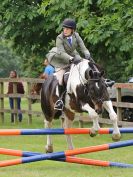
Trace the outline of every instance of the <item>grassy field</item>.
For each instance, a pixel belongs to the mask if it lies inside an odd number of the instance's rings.
[[[0,168],[0,177],[58,177],[115,177],[133,177],[133,169],[122,169],[118,168],[90,166],[77,164],[72,164],[63,162],[47,161],[36,162],[27,164],[23,164],[15,166]],[[25,151],[44,152],[44,146],[46,141],[46,137],[42,135],[37,136],[0,136],[0,148],[19,149]],[[129,163],[133,163],[133,147],[125,147],[123,148],[106,151],[94,153],[79,155],[79,157],[82,157],[103,160],[120,162]],[[88,135],[73,135],[73,140],[76,148],[97,145],[107,143],[112,143],[111,135],[99,135],[93,138]],[[28,120],[28,116],[24,115],[23,122],[16,125],[10,123],[10,115],[7,113],[4,125],[0,125],[0,129],[9,128],[43,128],[43,117],[34,116],[32,125],[27,124]],[[66,140],[64,135],[53,135],[54,147],[54,151],[60,151],[67,150]],[[133,139],[133,134],[123,134],[122,139],[123,140]],[[12,159],[13,158],[19,158],[17,157],[13,157],[4,155],[0,155],[0,160]],[[54,124],[54,128],[60,128],[60,120],[55,120]],[[33,105],[33,109],[40,110],[40,104],[38,103]],[[23,100],[23,104],[22,107],[26,108],[26,100]],[[74,127],[78,127],[78,122],[74,122]],[[90,127],[92,124],[86,124],[85,127]],[[8,106],[8,99],[6,105]]]

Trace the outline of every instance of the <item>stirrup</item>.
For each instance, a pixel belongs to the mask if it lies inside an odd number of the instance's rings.
[[[64,105],[63,101],[59,99],[60,100],[57,100],[54,106],[54,109],[57,110],[61,110],[62,111],[64,107]]]
[[[105,83],[107,87],[112,87],[115,83],[115,81],[109,79],[105,79]]]

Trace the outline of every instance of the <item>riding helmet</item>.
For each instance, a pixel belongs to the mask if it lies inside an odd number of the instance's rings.
[[[72,19],[65,19],[63,22],[63,27],[65,27],[70,28],[75,30],[76,28],[76,22]]]

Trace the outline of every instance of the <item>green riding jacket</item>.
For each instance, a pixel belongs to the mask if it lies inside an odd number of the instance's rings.
[[[72,45],[70,45],[67,39],[68,38],[63,35],[63,32],[57,36],[56,41],[56,47],[53,47],[46,56],[48,58],[49,62],[55,66],[59,67],[63,67],[64,65],[68,64],[71,57],[75,57],[75,56],[81,59],[80,54],[77,52],[80,51],[84,56],[84,57],[88,55],[90,55],[90,53],[89,51],[85,46],[83,41],[77,32],[74,32],[72,36]]]

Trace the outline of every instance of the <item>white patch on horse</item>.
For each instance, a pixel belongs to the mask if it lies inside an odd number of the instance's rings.
[[[70,93],[74,93],[75,97],[76,95],[77,97],[76,90],[77,85],[83,84],[87,82],[87,80],[85,78],[85,70],[88,69],[88,60],[83,60],[82,62],[76,65],[72,65],[71,68],[67,84],[67,92]]]
[[[82,110],[84,110],[88,112],[90,118],[92,119],[93,123],[93,127],[91,127],[95,129],[93,130],[99,130],[100,127],[98,121],[99,116],[98,115],[95,111],[95,110],[90,107],[89,104],[86,104],[82,106]]]
[[[70,100],[71,100],[69,95],[67,94],[66,93],[65,100],[65,107],[68,108],[71,112],[76,113],[76,111],[71,109],[70,104]]]
[[[97,81],[95,84],[98,89],[99,89],[99,86]]]
[[[117,120],[117,115],[114,110],[112,104],[113,103],[109,100],[110,101],[104,101],[103,106],[107,111],[109,114],[110,119],[112,120],[113,126],[114,127],[113,134],[119,134],[120,136],[120,131],[118,127]]]
[[[56,95],[59,96],[59,89],[57,85],[56,88]]]

